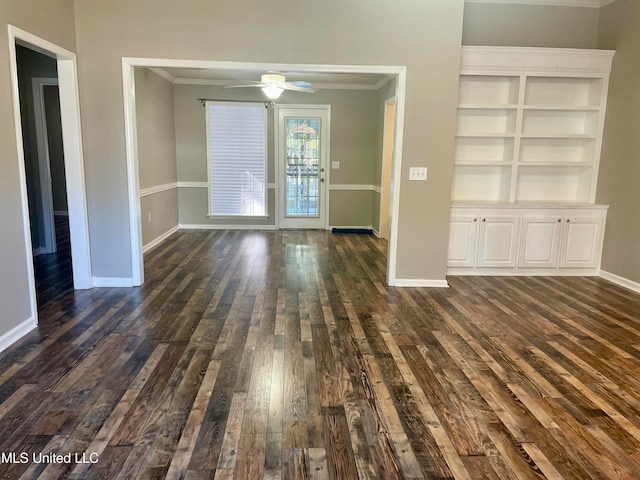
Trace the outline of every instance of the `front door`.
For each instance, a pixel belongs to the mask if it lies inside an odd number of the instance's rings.
[[[278,192],[279,200],[279,228],[326,229],[326,202],[327,166],[329,151],[329,106],[295,107],[277,107],[277,136],[278,140],[277,157],[279,164]]]

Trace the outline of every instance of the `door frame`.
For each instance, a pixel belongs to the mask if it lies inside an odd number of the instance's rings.
[[[284,220],[285,198],[284,199],[285,191],[281,160],[283,155],[281,137],[282,132],[280,128],[280,112],[284,110],[300,110],[302,114],[306,110],[322,110],[326,118],[326,122],[321,128],[321,159],[325,163],[320,165],[324,170],[324,182],[321,182],[319,195],[322,203],[321,207],[323,211],[320,216],[322,224],[321,228],[327,230],[329,227],[329,216],[330,198],[329,194],[331,155],[330,149],[331,143],[331,105],[323,104],[283,104],[275,106],[274,111],[275,157],[274,162],[274,168],[277,197],[276,204],[276,228],[306,228],[304,227],[286,227],[282,225]]]
[[[12,25],[8,25],[10,71],[20,184],[21,206],[31,309],[32,317],[37,325],[38,313],[35,285],[35,275],[32,252],[24,152],[19,93],[18,71],[15,45],[21,45],[57,60],[59,90],[68,202],[70,236],[74,289],[86,289],[93,288],[88,223],[83,153],[78,88],[76,54],[57,45]]]
[[[386,99],[384,104],[383,125],[383,136],[380,181],[380,190],[381,188],[380,198],[378,228],[378,233],[381,238],[389,239],[390,227],[390,218],[392,214],[390,206],[393,182],[393,168],[395,152],[394,147],[396,132],[396,95]],[[388,118],[391,107],[393,104],[393,121],[390,127],[392,131],[388,132],[389,125]],[[385,173],[389,162],[391,178],[386,181]],[[382,230],[383,219],[387,222],[387,227],[385,231]],[[386,153],[389,147],[391,147],[391,154],[389,159]],[[388,135],[391,134],[391,145],[388,144]],[[387,208],[383,209],[383,203],[389,202]],[[383,216],[386,211],[387,219]]]
[[[396,78],[396,133],[394,141],[394,149],[393,182],[399,187],[402,173],[402,156],[406,85],[406,66],[306,64],[238,62],[206,60],[187,60],[140,57],[122,57],[123,95],[125,126],[125,135],[129,201],[132,269],[133,285],[141,285],[144,279],[138,173],[138,160],[136,126],[134,67],[156,68],[171,67],[183,68],[236,70],[287,71],[319,73],[352,73],[389,75]],[[387,283],[391,286],[397,285],[398,224],[400,192],[399,188],[392,188],[390,232],[388,247],[387,272]]]
[[[59,86],[58,78],[34,77],[32,80],[32,90],[38,163],[40,181],[41,203],[44,227],[44,245],[40,253],[48,254],[55,253],[57,249],[55,228],[50,160],[48,141],[48,135],[44,97],[44,86]]]

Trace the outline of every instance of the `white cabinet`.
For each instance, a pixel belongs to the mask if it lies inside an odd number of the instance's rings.
[[[560,240],[560,236],[562,225],[562,217],[550,215],[544,216],[535,216],[525,215],[522,219],[522,227],[520,244],[522,245],[519,256],[518,268],[553,268],[557,265]]]
[[[518,235],[519,217],[512,215],[483,215],[480,221],[480,232],[478,246],[477,267],[505,267],[510,268],[515,267],[518,241]]]
[[[602,246],[601,243],[604,218],[597,216],[590,216],[584,217],[572,216],[564,219],[562,234],[562,239],[560,253],[560,266],[566,268],[595,268],[599,267]]]
[[[474,215],[452,215],[450,225],[448,265],[454,267],[475,267],[477,243],[478,221],[478,217]]]
[[[460,275],[514,275],[518,274],[573,275],[596,275],[599,269],[607,207],[598,205],[573,206],[505,205],[485,207],[475,205],[459,205],[452,208],[449,244],[448,273]]]

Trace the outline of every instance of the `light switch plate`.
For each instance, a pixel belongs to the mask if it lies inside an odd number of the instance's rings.
[[[425,167],[410,167],[409,178],[409,180],[426,181],[427,179],[427,168]]]
[[[332,161],[331,164],[331,168],[334,169],[339,169],[340,167],[340,162],[338,161]]]

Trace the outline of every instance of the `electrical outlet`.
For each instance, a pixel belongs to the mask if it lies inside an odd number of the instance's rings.
[[[334,169],[340,169],[340,162],[338,161],[332,161],[331,164],[331,168]]]
[[[425,167],[410,167],[409,178],[409,180],[426,181],[427,179],[427,168]]]

